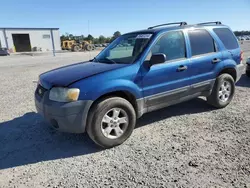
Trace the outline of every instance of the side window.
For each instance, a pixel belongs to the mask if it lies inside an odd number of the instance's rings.
[[[213,30],[220,39],[226,48],[229,50],[235,49],[239,47],[238,43],[233,33],[227,28],[217,28],[213,29]]]
[[[183,58],[187,57],[186,56],[186,54],[185,39],[183,33],[180,31],[171,31],[162,36],[152,48],[147,57],[146,60],[150,60],[152,54],[160,53],[164,53],[166,55],[167,61]]]
[[[197,30],[192,30],[188,31],[188,34],[191,46],[192,56],[200,55],[209,53],[216,52],[216,46],[214,40],[208,32],[209,31],[199,29]]]

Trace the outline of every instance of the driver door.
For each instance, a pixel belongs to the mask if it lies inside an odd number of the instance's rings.
[[[149,111],[151,111],[167,106],[180,100],[184,97],[188,95],[191,86],[189,78],[191,77],[192,73],[190,67],[190,62],[186,55],[186,46],[185,39],[184,35],[182,31],[170,31],[161,36],[159,40],[154,44],[149,53],[145,61],[149,61],[152,54],[159,53],[164,53],[167,57],[165,62],[160,64],[152,65],[145,73],[143,77],[143,91],[145,103]]]

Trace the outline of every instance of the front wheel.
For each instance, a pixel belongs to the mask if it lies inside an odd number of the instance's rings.
[[[136,123],[136,116],[135,111],[132,105],[126,100],[122,98],[118,97],[110,97],[103,100],[94,105],[90,112],[88,122],[87,128],[87,132],[90,137],[95,143],[104,148],[110,148],[122,144],[126,140],[127,140],[132,133]]]
[[[207,102],[217,108],[223,108],[227,106],[231,101],[233,98],[235,90],[235,84],[234,80],[232,76],[228,74],[222,74],[216,79],[211,95],[207,97]]]

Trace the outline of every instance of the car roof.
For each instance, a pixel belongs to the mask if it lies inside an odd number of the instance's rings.
[[[194,25],[196,24],[192,25],[188,25],[176,26],[158,27],[154,28],[150,29],[152,28],[141,30],[135,31],[127,33],[125,34],[130,34],[143,33],[141,34],[145,33],[149,33],[156,34],[162,32],[170,31],[172,30],[176,30],[192,28],[198,28],[203,29],[211,27],[212,28],[220,27],[224,27],[228,28],[228,26],[221,24],[202,25],[196,25],[198,24]]]

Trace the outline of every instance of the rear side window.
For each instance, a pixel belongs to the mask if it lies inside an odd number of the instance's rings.
[[[209,33],[205,30],[198,29],[200,30],[192,30],[188,31],[188,33],[190,41],[192,53],[192,56],[200,55],[210,53],[216,52],[216,48],[214,40]]]
[[[239,47],[238,43],[235,37],[231,31],[227,28],[217,28],[213,29],[216,34],[220,39],[224,45],[228,50],[235,49]]]

